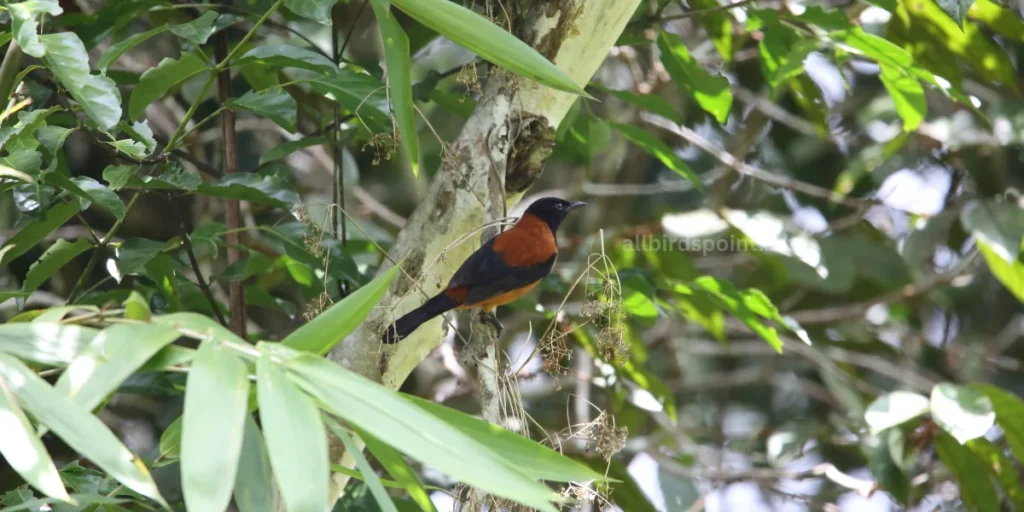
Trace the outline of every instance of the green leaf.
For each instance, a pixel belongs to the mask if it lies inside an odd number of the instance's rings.
[[[145,265],[155,256],[167,248],[167,242],[160,242],[142,238],[135,238],[124,241],[116,250],[117,262],[117,269],[121,276],[132,274],[142,274],[145,270]]]
[[[92,119],[104,130],[111,130],[118,122],[122,115],[120,95],[113,80],[102,75],[91,75],[89,67],[89,58],[83,43],[74,32],[59,32],[39,37],[46,48],[44,60],[48,69],[81,106],[88,116]]]
[[[853,29],[833,32],[831,38],[842,41],[861,52],[866,56],[878,62],[898,70],[905,70],[913,65],[913,56],[907,51],[886,39],[866,32],[860,26]]]
[[[168,29],[167,25],[160,26],[145,32],[135,34],[126,38],[111,46],[103,55],[100,59],[97,65],[98,69],[105,72],[110,65],[126,52],[154,36],[164,32]]]
[[[223,510],[228,507],[234,485],[243,438],[249,391],[248,373],[245,365],[235,353],[213,340],[204,340],[197,351],[188,376],[184,401],[181,448],[181,462],[182,486],[186,508],[193,510]]]
[[[251,252],[249,256],[240,259],[226,268],[220,275],[221,278],[230,281],[238,281],[247,279],[253,276],[264,272],[272,267],[272,264],[268,257],[259,252]]]
[[[286,366],[298,375],[296,383],[319,402],[330,413],[339,416],[358,428],[372,431],[379,439],[414,458],[481,490],[544,511],[555,512],[551,502],[555,496],[551,491],[514,467],[510,462],[500,457],[485,445],[449,425],[386,387],[360,376],[316,355],[305,352],[297,352],[284,346],[263,343],[259,346],[264,350],[271,349],[285,361]],[[450,449],[454,445],[459,447],[458,455]]]
[[[764,324],[760,318],[773,320],[781,324],[784,323],[775,309],[763,294],[757,290],[738,291],[731,283],[708,276],[703,276],[694,281],[695,288],[708,293],[719,306],[738,319],[775,349],[777,353],[782,353],[783,343],[775,328]],[[680,284],[676,284],[676,291],[688,295],[693,293],[694,288]]]
[[[167,427],[161,435],[159,443],[159,453],[162,458],[166,460],[176,460],[180,458],[181,433],[182,427],[182,417],[180,416],[173,421]]]
[[[508,461],[512,466],[538,479],[559,482],[603,480],[603,476],[584,465],[559,453],[548,447],[483,420],[433,402],[411,395],[402,396],[445,423],[478,441],[487,445],[489,449]]]
[[[231,99],[225,104],[232,109],[242,109],[270,119],[290,133],[295,133],[297,120],[297,105],[293,97],[281,88],[275,88],[257,92],[250,91],[238,98]]]
[[[299,15],[326,25],[331,25],[332,21],[330,16],[331,10],[337,0],[285,0],[284,4],[286,8]]]
[[[45,495],[66,502],[72,503],[51,458],[28,419],[18,404],[10,385],[4,376],[0,376],[0,413],[4,418],[3,424],[4,432],[0,439],[0,453],[9,465],[28,483]]]
[[[692,183],[700,192],[704,191],[702,182],[689,166],[679,157],[673,151],[669,146],[644,129],[632,125],[615,123],[609,123],[612,127],[622,134],[625,138],[643,149],[650,155],[655,157],[667,167]]]
[[[139,169],[139,166],[131,165],[110,165],[105,168],[102,174],[103,179],[109,184],[109,188],[114,191],[119,190],[128,184],[131,179]]]
[[[200,183],[198,193],[210,196],[244,200],[266,204],[289,210],[299,205],[301,200],[289,182],[277,176],[267,176],[251,173],[238,173],[226,176],[216,183]]]
[[[981,239],[977,239],[976,244],[992,273],[1019,301],[1024,302],[1024,260],[1018,259],[1008,262],[1000,256],[995,248],[991,246]]]
[[[445,0],[392,0],[392,4],[420,23],[475,53],[491,63],[552,88],[588,97],[582,88],[553,63],[528,45],[482,16],[456,3]]]
[[[610,94],[619,99],[668,119],[677,124],[683,124],[683,120],[681,116],[669,102],[661,96],[656,94],[639,94],[626,90],[605,90]]]
[[[995,511],[1000,509],[998,494],[992,484],[986,464],[968,448],[962,445],[944,432],[940,432],[934,439],[934,446],[939,458],[955,476],[959,484],[960,497],[968,511],[979,512]]]
[[[331,142],[327,137],[318,136],[316,137],[308,137],[278,145],[262,153],[259,160],[259,165],[262,166],[266,164],[283,158],[296,151],[312,146],[328,144]]]
[[[87,347],[78,354],[58,380],[55,388],[84,408],[91,410],[96,408],[128,378],[160,350],[180,337],[176,330],[164,325],[152,324],[119,324],[107,328],[100,332]]]
[[[947,383],[940,383],[933,388],[931,396],[931,404],[930,408],[933,420],[961,444],[985,434],[993,425],[996,417],[991,400],[986,395],[971,388]]]
[[[38,18],[45,13],[56,17],[64,12],[57,0],[28,0],[26,1],[7,5],[11,19],[11,31],[25,54],[41,59],[45,54],[47,49],[41,41],[38,34]]]
[[[70,363],[79,352],[95,338],[99,331],[91,328],[74,325],[59,324],[55,322],[9,323],[0,325],[0,353],[9,354],[22,359],[46,365],[64,365]]]
[[[297,350],[323,355],[360,325],[372,309],[376,306],[390,286],[400,267],[395,266],[352,293],[291,333],[281,341],[282,345]]]
[[[338,66],[329,59],[319,53],[303,48],[287,44],[259,46],[250,50],[235,62],[240,65],[255,64],[276,68],[293,67],[313,71],[325,75],[331,75],[339,72]]]
[[[312,88],[322,94],[329,95],[338,103],[350,111],[374,133],[391,133],[392,127],[387,100],[387,95],[384,84],[367,74],[354,72],[348,68],[344,68],[331,75],[323,76],[308,82]]]
[[[4,266],[33,247],[79,212],[79,204],[75,201],[61,202],[43,211],[42,219],[29,224],[21,229],[0,248],[0,266]]]
[[[415,472],[398,451],[369,434],[363,431],[357,431],[367,448],[384,468],[409,495],[424,512],[437,512],[437,510]]]
[[[709,113],[721,124],[726,124],[731,107],[733,98],[729,88],[729,82],[725,77],[711,75],[694,60],[679,37],[663,30],[658,36],[658,47],[662,53],[661,60],[663,64],[675,83],[680,86],[686,94],[695,100],[703,109]]]
[[[328,424],[332,431],[342,442],[345,447],[347,453],[349,453],[355,461],[356,465],[363,477],[363,481],[367,484],[377,504],[380,508],[381,512],[398,512],[386,489],[384,487],[373,469],[369,464],[362,451],[350,434],[333,420],[328,418]]]
[[[289,380],[284,371],[273,362],[269,353],[264,352],[257,361],[257,387],[259,408],[271,466],[288,511],[321,511],[327,509],[328,485],[330,472],[327,439],[325,430],[315,403]]]
[[[960,216],[963,227],[1000,257],[1007,262],[1014,262],[1021,252],[1022,242],[1024,238],[1024,210],[1012,202],[999,202],[988,200],[972,200],[965,205]]]
[[[1024,460],[1024,400],[1009,392],[989,384],[971,384],[970,388],[986,395],[990,399],[996,414],[996,421],[1002,430],[1008,444],[1017,460]]]
[[[419,156],[416,126],[416,113],[412,90],[412,84],[409,39],[385,2],[381,0],[370,0],[378,22],[386,58],[390,99],[403,149],[407,157],[414,175],[419,175]]]
[[[935,0],[938,5],[950,18],[954,20],[959,27],[963,30],[963,23],[968,11],[974,2],[974,0]]]
[[[20,292],[0,292],[0,302],[16,293],[20,295],[28,295],[49,279],[66,264],[93,246],[86,238],[80,238],[73,242],[68,242],[62,239],[55,241],[38,260],[31,265],[27,273]]]
[[[80,405],[71,401],[59,393],[18,360],[0,353],[0,378],[4,379],[12,392],[23,406],[37,421],[46,426],[72,448],[126,487],[161,504],[164,508],[170,508],[160,494],[141,459],[131,453],[101,421]]]
[[[726,11],[721,9],[721,4],[716,0],[688,0],[687,4],[694,10],[705,11],[695,19],[702,25],[724,62],[728,63],[732,61],[733,45],[733,25],[731,15]]]
[[[881,396],[869,405],[864,414],[864,419],[870,429],[872,434],[876,435],[886,429],[897,426],[929,412],[929,399],[919,394],[906,391],[896,391]]]
[[[1005,455],[1000,448],[984,438],[977,438],[969,441],[966,445],[984,464],[989,473],[999,481],[1015,510],[1024,510],[1024,477],[1016,470],[1014,461]]]
[[[879,437],[877,444],[870,455],[869,468],[872,474],[877,478],[879,486],[893,496],[898,503],[905,504],[909,494],[910,482],[908,477],[898,464],[901,454],[893,450],[894,440],[903,434],[899,429],[890,429],[874,434]]]
[[[216,28],[214,24],[218,17],[218,13],[213,10],[208,10],[196,19],[190,22],[182,24],[169,26],[168,29],[174,34],[188,41],[197,46],[205,44],[210,36],[215,32]]]
[[[1024,22],[1021,17],[992,0],[978,0],[973,2],[968,12],[968,16],[972,19],[983,23],[1000,35],[1016,42],[1024,42]]]
[[[124,204],[114,191],[111,190],[104,185],[89,177],[83,176],[71,179],[78,187],[78,188],[86,194],[85,198],[91,202],[102,207],[119,219],[123,219],[127,212]]]
[[[610,501],[622,509],[631,512],[658,512],[659,509],[654,506],[629,472],[625,464],[614,457],[610,462],[600,458],[591,458],[584,461],[594,469],[605,474],[611,479],[618,480],[609,485],[610,491],[606,494]]]
[[[151,317],[151,313],[148,301],[141,294],[133,289],[128,298],[124,301],[123,305],[125,309],[124,317],[128,319],[148,322]]]
[[[251,415],[246,416],[243,443],[239,461],[234,490],[234,500],[240,512],[273,512],[273,488],[275,484],[269,458],[262,434]]]
[[[897,111],[903,121],[903,130],[907,132],[914,131],[927,114],[927,105],[923,88],[918,80],[912,76],[906,74],[902,71],[881,63],[880,79],[893,100]]]
[[[145,71],[141,76],[139,82],[133,90],[129,101],[128,118],[133,121],[142,115],[149,104],[158,99],[179,84],[207,70],[206,64],[196,53],[182,53],[178,59],[164,58],[158,65]]]

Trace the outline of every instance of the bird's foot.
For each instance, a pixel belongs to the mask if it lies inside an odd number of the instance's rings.
[[[495,313],[493,312],[480,312],[480,319],[482,323],[492,326],[495,330],[497,335],[500,336],[503,331],[503,325],[499,322]]]

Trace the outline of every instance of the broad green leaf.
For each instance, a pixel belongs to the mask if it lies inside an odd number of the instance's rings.
[[[89,177],[85,176],[81,176],[71,179],[79,189],[87,195],[84,197],[92,203],[100,206],[115,216],[116,218],[121,219],[126,215],[126,208],[123,202],[117,195],[117,194],[104,185]]]
[[[299,15],[326,25],[332,25],[331,15],[331,9],[338,0],[284,0],[284,6],[291,11]]]
[[[35,322],[31,323],[9,323],[0,325],[0,353],[10,354],[21,359],[47,365],[64,365],[70,363],[79,352],[92,341],[98,333],[96,329],[74,325],[66,325],[53,322]]]
[[[267,256],[259,252],[251,252],[250,256],[242,258],[225,268],[220,277],[229,281],[239,281],[247,279],[253,276],[264,272],[272,267],[272,263]]]
[[[1010,392],[989,384],[972,384],[968,386],[978,392],[985,394],[991,401],[996,414],[996,422],[1002,430],[1008,444],[1017,460],[1024,460],[1024,400]]]
[[[686,4],[695,10],[707,10],[696,19],[704,28],[724,62],[728,63],[732,61],[733,45],[733,20],[728,11],[721,9],[721,4],[716,0],[688,0]]]
[[[456,3],[445,0],[392,0],[392,4],[420,23],[475,53],[491,63],[552,88],[588,97],[583,89],[553,63],[524,42],[480,15]]]
[[[167,427],[161,435],[159,443],[159,453],[161,458],[165,460],[178,460],[180,457],[181,439],[182,423],[182,417],[180,416],[173,421]]]
[[[57,16],[64,13],[57,0],[29,0],[17,3],[7,4],[10,16],[11,32],[25,54],[38,58],[44,57],[47,49],[40,40],[38,33],[38,20],[41,15],[46,14]]]
[[[310,321],[301,326],[282,340],[281,344],[296,350],[322,355],[327,353],[331,348],[359,326],[389,288],[400,267],[396,264],[393,268],[378,276]]]
[[[182,24],[168,26],[170,32],[188,41],[197,46],[205,44],[210,36],[215,32],[216,28],[214,24],[218,17],[218,13],[212,10],[208,10],[196,19],[190,22]]]
[[[913,56],[907,51],[884,38],[865,32],[860,26],[853,29],[833,32],[831,38],[842,41],[861,52],[866,56],[875,60],[880,64],[884,64],[897,70],[903,70],[913,65]]]
[[[343,68],[332,74],[320,77],[309,82],[310,86],[321,94],[330,95],[334,100],[351,112],[374,133],[390,133],[392,128],[385,85],[368,74],[354,72],[348,68]]]
[[[932,389],[930,409],[934,421],[961,444],[985,434],[993,425],[996,417],[991,400],[984,394],[968,387],[955,385],[950,383],[940,383]]]
[[[154,36],[164,32],[168,29],[168,25],[162,25],[148,31],[135,34],[126,38],[111,46],[103,55],[96,66],[102,71],[106,71],[108,67],[122,55],[126,52]]]
[[[35,133],[46,126],[46,118],[52,114],[61,110],[60,106],[47,109],[40,109],[18,112],[18,122],[0,129],[0,146],[11,154],[20,149],[37,149],[39,141]],[[12,143],[7,143],[13,139]]]
[[[709,113],[721,124],[726,124],[732,103],[732,94],[729,89],[729,81],[724,77],[712,75],[702,68],[693,58],[678,36],[662,30],[658,38],[658,48],[662,52],[661,61],[674,81],[685,93],[696,101],[703,109]]]
[[[35,488],[45,495],[66,502],[71,501],[51,458],[28,419],[17,402],[16,398],[4,376],[0,376],[0,429],[3,433],[0,437],[0,453],[13,470]]]
[[[267,176],[251,173],[237,173],[226,176],[216,183],[200,183],[198,190],[199,194],[217,197],[237,199],[266,204],[289,210],[299,205],[301,201],[291,184],[278,176]]]
[[[167,242],[160,242],[142,238],[135,238],[124,241],[116,250],[117,262],[116,268],[121,276],[132,274],[139,274],[144,272],[146,263],[158,254],[167,248]]]
[[[864,414],[864,419],[872,433],[876,435],[883,430],[894,427],[925,414],[929,411],[929,399],[919,394],[906,391],[895,391],[879,397],[869,405]]]
[[[357,431],[360,437],[364,442],[366,447],[384,468],[409,495],[424,512],[438,512],[416,473],[397,450],[377,439],[364,431]]]
[[[247,415],[242,450],[240,455],[233,496],[239,512],[273,512],[273,488],[275,484],[269,458],[263,436],[251,415]]]
[[[914,131],[927,114],[927,105],[923,88],[918,80],[912,76],[906,74],[902,71],[881,63],[880,79],[893,100],[897,112],[903,121],[903,130],[907,132]]]
[[[936,2],[941,9],[962,29],[964,19],[966,16],[968,11],[974,2],[974,0],[936,0]]]
[[[700,179],[693,171],[680,157],[676,155],[670,147],[652,134],[641,128],[632,125],[615,123],[608,123],[628,140],[640,147],[663,163],[667,167],[689,181],[700,191],[704,191],[703,185]]]
[[[157,66],[149,69],[141,75],[139,82],[133,90],[129,102],[129,120],[135,121],[143,114],[147,106],[164,95],[179,84],[207,70],[205,62],[196,53],[188,52],[180,55],[179,59],[164,58]]]
[[[966,445],[984,464],[989,473],[999,481],[1015,510],[1024,510],[1024,478],[1016,468],[1013,460],[1005,455],[1001,449],[985,438],[977,438],[969,441]]]
[[[288,511],[296,512],[317,512],[327,509],[328,484],[330,475],[327,436],[317,408],[312,399],[296,387],[287,377],[285,371],[272,361],[270,353],[264,352],[257,361],[257,384],[259,409],[271,466]]]
[[[325,56],[307,49],[287,44],[277,44],[259,46],[248,51],[235,62],[240,65],[251,64],[257,64],[275,68],[293,67],[313,71],[325,75],[335,74],[339,71],[338,66]]]
[[[117,151],[126,155],[127,155],[135,160],[141,160],[147,156],[147,148],[141,143],[131,139],[122,139],[110,143]]]
[[[36,136],[40,145],[44,147],[52,155],[57,155],[67,139],[75,130],[71,128],[65,128],[58,126],[45,126],[35,131]]]
[[[877,480],[880,488],[889,493],[899,504],[905,504],[909,495],[910,485],[909,477],[901,468],[898,462],[903,455],[893,449],[898,446],[897,441],[903,433],[898,429],[889,429],[875,434],[879,438],[876,445],[870,454],[869,469]]]
[[[88,410],[95,409],[129,377],[160,350],[180,337],[176,330],[164,325],[154,324],[119,324],[107,328],[100,332],[87,347],[78,354],[58,380],[54,388]]]
[[[667,100],[658,94],[638,94],[628,90],[605,90],[610,94],[619,99],[668,119],[677,124],[683,124],[683,120],[681,116]]]
[[[148,302],[145,297],[133,289],[128,298],[124,301],[123,305],[125,309],[124,316],[127,319],[135,320],[147,322],[151,319],[151,312]]]
[[[316,137],[308,137],[278,145],[266,151],[260,155],[259,163],[260,167],[266,164],[286,157],[296,151],[312,146],[328,144],[331,142],[327,137],[318,136]]]
[[[766,77],[771,88],[775,90],[782,86],[787,82],[803,73],[804,69],[804,62],[810,53],[818,49],[818,41],[813,39],[801,39],[791,46],[789,51],[780,56],[771,71]]]
[[[75,201],[61,202],[45,210],[41,219],[31,223],[22,228],[0,248],[0,266],[5,266],[18,257],[33,247],[79,212],[79,204]]]
[[[143,144],[145,147],[147,155],[156,149],[156,140],[147,120],[142,121],[136,122],[129,126],[125,123],[125,131],[135,140]]]
[[[18,360],[0,353],[0,377],[6,381],[10,390],[22,405],[38,422],[47,427],[72,448],[126,487],[158,502],[165,508],[169,508],[158,490],[142,460],[130,452],[104,424],[88,410],[59,393]]]
[[[988,200],[972,200],[965,205],[961,213],[960,220],[965,230],[971,232],[979,241],[983,242],[999,256],[1007,262],[1014,262],[1021,252],[1022,241],[1024,241],[1024,209],[1011,202],[999,202]]]
[[[981,22],[1000,35],[1017,42],[1024,42],[1024,22],[1021,17],[992,0],[978,0],[973,2],[967,14],[973,20]]]
[[[984,512],[1000,510],[999,496],[992,484],[985,462],[969,449],[944,432],[940,432],[934,439],[934,446],[939,458],[953,474],[959,484],[959,490],[960,498],[968,511],[975,512]]]
[[[235,353],[213,340],[203,340],[197,352],[188,376],[184,401],[181,448],[181,463],[182,485],[186,507],[191,510],[225,510],[230,502],[242,445],[249,390],[248,372],[244,363]]]
[[[118,122],[122,115],[120,95],[112,79],[102,75],[91,75],[89,67],[89,58],[83,43],[74,32],[59,32],[39,37],[46,48],[44,59],[48,69],[81,106],[88,116],[92,119],[104,130],[111,130]]]
[[[110,190],[117,191],[126,186],[134,175],[139,170],[139,166],[131,165],[112,165],[106,167],[102,174],[103,179],[108,182]]]
[[[993,275],[1020,301],[1024,304],[1024,260],[1019,258],[1009,262],[1002,258],[999,254],[997,249],[980,239],[976,239],[976,244],[979,250]]]
[[[290,133],[295,133],[297,120],[297,105],[293,97],[281,88],[274,88],[258,92],[250,91],[238,98],[231,99],[226,103],[230,108],[245,110],[260,116],[267,117]]]
[[[784,325],[775,309],[763,294],[756,290],[750,290],[738,291],[731,283],[708,276],[698,278],[693,282],[694,288],[681,284],[676,285],[676,291],[687,295],[692,294],[694,289],[701,290],[710,294],[714,302],[738,319],[775,349],[777,353],[782,353],[783,343],[775,328],[765,324],[761,319],[769,319]]]
[[[274,353],[287,360],[285,365],[298,375],[296,383],[319,402],[327,411],[344,419],[356,427],[370,431],[382,441],[418,460],[481,490],[544,511],[556,511],[550,502],[555,496],[551,491],[514,467],[483,444],[410,402],[392,390],[349,371],[314,354],[294,351],[285,346],[260,344],[262,350],[273,349]],[[451,451],[452,446],[459,446],[458,454]]]
[[[354,459],[359,470],[363,477],[363,481],[367,484],[381,512],[399,512],[374,470],[369,464],[361,448],[347,431],[339,426],[334,420],[327,418],[328,424],[335,436],[341,440],[346,450]]]
[[[386,59],[389,95],[398,130],[400,140],[414,175],[418,175],[419,167],[419,156],[416,127],[416,113],[412,90],[412,84],[409,39],[386,3],[381,0],[371,0],[371,5],[378,21]]]
[[[93,246],[86,238],[80,238],[73,242],[68,242],[62,239],[55,241],[38,260],[31,265],[26,275],[20,292],[0,292],[0,303],[10,296],[21,295],[28,295],[49,279],[66,264]]]
[[[602,475],[542,444],[504,429],[498,426],[453,409],[412,395],[402,395],[408,400],[454,428],[484,444],[500,456],[509,461],[512,466],[538,479],[559,482],[575,482],[605,479]]]

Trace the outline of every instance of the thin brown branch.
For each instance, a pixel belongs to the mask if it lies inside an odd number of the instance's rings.
[[[227,108],[220,117],[223,146],[223,155],[224,175],[227,176],[238,172],[237,145],[235,129],[235,112]],[[228,48],[228,35],[225,30],[215,35],[215,58],[223,69],[217,74],[217,89],[219,103],[224,104],[231,98],[231,71],[227,66],[230,55]],[[238,199],[226,199],[225,204],[225,222],[228,233],[226,237],[228,266],[242,259],[238,248],[240,243],[239,230],[241,223],[240,205]],[[229,281],[229,305],[231,330],[241,338],[246,339],[246,315],[243,283],[239,281]]]
[[[214,298],[209,286],[204,278],[193,248],[189,234],[186,226],[185,217],[185,209],[180,196],[175,198],[169,197],[169,200],[176,201],[178,212],[180,233],[183,247],[187,254],[198,284],[220,324],[227,327],[228,325],[220,310],[218,303]]]

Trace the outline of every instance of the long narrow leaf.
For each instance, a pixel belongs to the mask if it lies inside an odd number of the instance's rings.
[[[24,480],[47,496],[66,502],[73,503],[62,483],[60,476],[47,451],[19,406],[4,376],[0,375],[0,433],[0,453],[7,462]]]
[[[209,511],[226,509],[231,499],[244,433],[243,427],[247,409],[249,382],[246,367],[240,358],[216,342],[204,340],[197,352],[188,377],[184,401],[181,448],[181,466],[183,490],[186,506],[190,510]]]
[[[70,363],[99,333],[95,329],[73,325],[65,325],[53,322],[11,323],[0,325],[0,353],[7,353],[22,359],[48,365],[62,365]]]
[[[332,431],[342,442],[346,450],[353,458],[373,496],[382,512],[398,512],[394,504],[383,485],[363,454],[362,451],[350,434],[343,428],[339,426],[336,422],[328,418],[328,424]]]
[[[412,84],[409,39],[384,0],[372,0],[371,4],[379,24],[386,59],[388,76],[387,80],[392,110],[395,117],[402,145],[414,175],[418,175],[419,159],[416,126],[416,114],[412,90]]]
[[[329,458],[326,434],[319,412],[312,399],[296,387],[287,377],[284,371],[272,362],[269,354],[265,351],[257,362],[257,396],[270,462],[286,506],[289,512],[321,512],[327,508],[329,477]]]
[[[409,495],[420,507],[425,512],[437,512],[435,507],[426,490],[413,470],[398,451],[369,434],[363,431],[357,431],[367,448],[393,478],[400,487],[404,488]]]
[[[334,345],[354,330],[377,304],[390,286],[400,267],[396,265],[391,269],[377,277],[309,322],[294,331],[283,340],[281,344],[297,350],[323,355]]]
[[[0,354],[0,377],[5,379],[10,389],[21,405],[41,423],[49,428],[73,449],[84,456],[126,487],[169,508],[142,461],[129,451],[101,421],[80,405],[71,401],[54,389],[18,360],[8,355]]]
[[[273,492],[274,481],[268,454],[264,443],[264,439],[252,416],[248,414],[246,418],[243,444],[239,462],[239,468],[236,476],[234,492],[235,502],[240,512],[273,512]]]
[[[496,65],[555,89],[589,97],[579,85],[554,64],[524,42],[480,15],[456,3],[445,0],[392,0],[392,4],[416,20]]]

